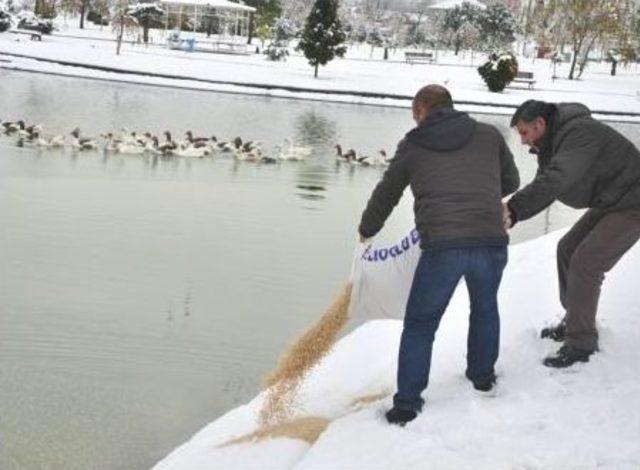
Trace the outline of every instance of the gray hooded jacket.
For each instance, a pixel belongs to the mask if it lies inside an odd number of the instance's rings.
[[[421,248],[426,248],[506,245],[508,237],[503,226],[501,198],[517,190],[519,186],[519,175],[512,156],[500,132],[492,126],[476,121],[464,113],[443,107],[432,112],[425,121],[408,133],[398,146],[396,153],[384,175],[374,190],[361,219],[359,233],[366,238],[374,236],[380,229],[400,199],[406,186],[410,186],[415,200],[414,207],[415,223],[421,238]]]
[[[518,221],[528,219],[545,209],[556,199],[573,208],[594,208],[604,210],[618,210],[631,207],[640,206],[640,152],[631,142],[611,127],[592,118],[588,108],[579,103],[562,103],[556,105],[557,109],[548,123],[548,130],[537,151],[539,168],[533,181],[513,196],[508,205]]]

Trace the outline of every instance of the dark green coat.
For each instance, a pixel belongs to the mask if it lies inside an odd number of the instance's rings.
[[[592,118],[589,109],[582,104],[560,103],[549,122],[549,132],[545,135],[538,151],[538,173],[533,181],[515,194],[509,202],[509,206],[518,221],[533,217],[557,200],[573,208],[593,208],[605,210],[618,210],[640,205],[640,153],[633,143],[609,126]]]

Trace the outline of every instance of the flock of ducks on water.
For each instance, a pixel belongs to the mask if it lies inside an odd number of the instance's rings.
[[[285,139],[283,145],[276,146],[276,152],[271,156],[264,153],[259,142],[251,141],[244,141],[240,136],[230,141],[219,141],[216,136],[204,137],[196,137],[191,130],[186,131],[183,140],[174,140],[170,131],[165,131],[162,139],[148,132],[141,133],[131,132],[125,129],[115,133],[101,134],[99,138],[93,138],[82,135],[79,128],[75,128],[67,135],[46,136],[43,131],[43,125],[37,124],[28,126],[23,120],[15,121],[0,121],[0,133],[15,139],[15,144],[20,147],[33,146],[45,149],[56,149],[70,148],[79,152],[99,151],[131,155],[158,155],[168,157],[199,158],[209,157],[219,153],[231,154],[236,160],[263,163],[276,163],[280,161],[303,161],[313,152],[311,147],[297,145],[290,139]],[[343,152],[341,145],[336,145],[336,161],[360,166],[385,166],[389,163],[385,150],[380,150],[377,155],[371,156],[357,154],[353,149]]]

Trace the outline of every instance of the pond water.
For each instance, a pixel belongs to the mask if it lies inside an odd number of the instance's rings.
[[[87,136],[123,128],[158,133],[168,129],[178,136],[189,128],[195,133],[261,141],[268,150],[288,136],[314,150],[306,162],[259,165],[219,157],[211,159],[155,159],[17,147],[12,139],[0,137],[0,463],[2,470],[59,469],[147,469],[209,421],[254,396],[285,345],[324,309],[348,276],[358,218],[382,170],[335,166],[333,146],[337,143],[371,154],[383,147],[389,153],[412,124],[408,110],[176,90],[0,71],[0,118],[42,123],[48,133],[66,133],[78,125]],[[517,242],[569,225],[580,214],[557,204],[546,213],[516,228],[511,239]],[[535,172],[534,161],[517,142],[505,116],[480,116],[502,129],[516,155],[523,181],[529,181]],[[391,241],[412,227],[411,199],[407,193],[380,236]],[[637,143],[640,138],[639,126],[615,125]]]

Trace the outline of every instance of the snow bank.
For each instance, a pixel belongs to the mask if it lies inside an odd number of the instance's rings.
[[[0,34],[0,53],[15,54],[44,59],[131,71],[138,73],[178,75],[182,77],[180,81],[128,75],[124,73],[108,73],[84,68],[47,63],[7,56],[14,64],[3,64],[2,68],[18,68],[22,70],[63,74],[72,76],[232,92],[361,103],[408,106],[409,100],[420,87],[428,83],[441,83],[450,89],[456,101],[481,103],[464,110],[512,114],[512,107],[532,98],[550,101],[580,101],[594,110],[614,112],[640,113],[640,81],[636,65],[620,69],[616,78],[608,75],[608,64],[590,64],[582,80],[553,79],[553,69],[547,60],[530,61],[520,58],[522,70],[534,72],[536,81],[535,90],[514,86],[501,93],[490,93],[477,72],[469,59],[440,53],[437,64],[406,65],[401,50],[389,61],[353,59],[337,59],[321,69],[319,78],[314,80],[312,70],[304,57],[292,56],[285,62],[268,62],[263,55],[237,56],[196,52],[192,53],[170,50],[157,44],[148,46],[124,44],[122,56],[115,56],[115,44],[106,38],[91,37],[100,31],[70,31],[90,37],[48,36],[39,42],[9,34]],[[358,92],[399,96],[403,99],[361,98]],[[316,89],[314,93],[290,92],[272,89],[276,87]],[[568,73],[567,64],[560,64],[556,74],[563,77]],[[477,107],[493,103],[508,107]],[[347,91],[354,93],[340,96],[334,93]],[[262,89],[246,88],[262,84]],[[203,79],[218,83],[202,83]],[[631,117],[624,120],[639,120]]]
[[[640,306],[635,286],[640,275],[640,247],[635,247],[608,276],[603,290],[599,318],[602,350],[588,362],[563,371],[542,367],[540,358],[556,349],[558,344],[537,338],[540,327],[557,319],[561,309],[557,300],[555,265],[555,246],[561,232],[512,247],[501,292],[502,346],[498,369],[500,383],[498,397],[491,399],[474,395],[464,376],[468,302],[465,286],[459,287],[442,322],[434,348],[432,373],[423,414],[404,428],[387,425],[382,414],[391,404],[401,323],[393,320],[371,321],[344,338],[308,379],[301,394],[299,416],[319,416],[331,421],[314,445],[297,439],[282,438],[222,447],[218,445],[257,430],[256,413],[262,401],[262,395],[216,420],[158,464],[154,470],[259,469],[445,469],[640,469],[640,380],[638,373],[640,350],[636,347],[640,331]],[[370,403],[354,404],[359,397],[383,393],[387,397]]]

